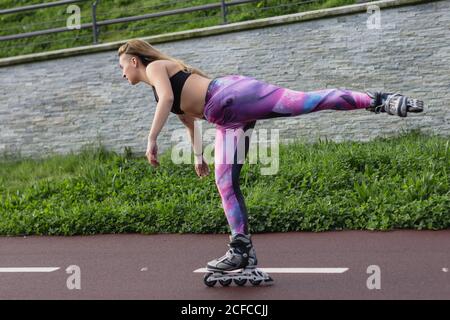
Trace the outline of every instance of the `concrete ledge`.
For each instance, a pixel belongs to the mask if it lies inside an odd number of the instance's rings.
[[[267,27],[317,19],[362,12],[366,12],[369,6],[377,5],[380,9],[422,3],[441,1],[445,0],[383,0],[373,2],[350,5],[299,13],[241,22],[190,30],[147,37],[138,37],[153,44],[180,40],[198,37],[202,37],[240,31]],[[39,61],[100,52],[116,50],[128,40],[115,41],[103,44],[77,47],[68,49],[64,49],[0,59],[0,67],[10,66],[12,65]]]

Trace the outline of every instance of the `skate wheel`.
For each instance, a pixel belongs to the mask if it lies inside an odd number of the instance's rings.
[[[237,279],[234,279],[235,284],[239,286],[244,286],[247,281],[247,279],[243,278],[245,279],[239,279],[241,280]]]
[[[213,274],[211,273],[207,273],[207,275],[206,273],[204,277],[203,281],[204,279],[204,284],[209,287],[214,287],[217,282],[217,280],[209,280],[209,277]]]
[[[222,286],[226,287],[230,285],[232,281],[232,279],[227,279],[229,280],[219,280],[219,282]]]
[[[252,285],[257,286],[261,284],[262,280],[255,280],[251,279],[249,280]]]

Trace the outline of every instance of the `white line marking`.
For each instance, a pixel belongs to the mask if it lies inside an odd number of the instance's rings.
[[[257,269],[268,273],[295,273],[304,274],[302,273],[309,274],[330,274],[343,273],[349,270],[349,268],[259,268]],[[200,268],[196,270],[194,270],[194,273],[206,273],[208,269],[204,268]]]
[[[0,268],[0,273],[36,273],[47,272],[51,272],[61,269],[58,267],[25,267],[21,268],[16,267],[12,268]]]

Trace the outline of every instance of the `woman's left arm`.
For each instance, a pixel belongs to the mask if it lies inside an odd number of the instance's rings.
[[[150,164],[156,167],[160,165],[157,159],[157,138],[165,123],[167,119],[171,109],[172,104],[171,100],[163,100],[161,99],[158,103],[156,109],[155,115],[153,121],[151,130],[148,137],[148,142],[146,155]]]
[[[165,124],[168,118],[173,102],[173,100],[167,99],[160,99],[156,107],[156,109],[151,129],[149,135],[149,140],[156,141],[158,136]]]
[[[151,78],[159,97],[159,100],[157,104],[156,109],[148,139],[148,145],[146,154],[151,164],[155,166],[159,165],[157,158],[157,145],[156,141],[158,136],[166,122],[170,112],[174,99],[168,72],[163,61],[154,61],[148,65],[146,69],[147,77]]]
[[[156,90],[159,97],[159,100],[157,104],[155,114],[150,133],[149,139],[156,140],[169,115],[174,98],[170,81],[168,71],[163,61],[154,61],[147,66],[146,71],[147,76],[149,79],[151,78]]]

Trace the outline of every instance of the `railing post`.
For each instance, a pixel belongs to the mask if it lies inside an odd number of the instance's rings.
[[[96,44],[98,43],[98,35],[99,31],[98,29],[96,17],[96,8],[99,0],[96,0],[92,5],[92,13],[93,37],[93,43]]]
[[[226,19],[227,13],[227,6],[225,2],[225,0],[221,0],[222,6],[222,12],[223,20],[223,24],[227,24],[227,17]]]

